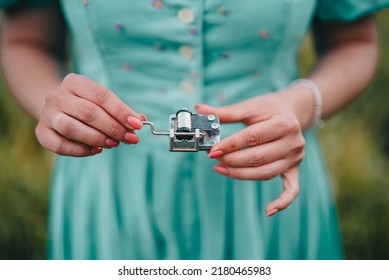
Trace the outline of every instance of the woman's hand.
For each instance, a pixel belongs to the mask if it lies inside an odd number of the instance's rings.
[[[135,112],[123,102],[112,92],[84,76],[73,74],[69,74],[64,79],[60,86],[47,95],[44,107],[40,115],[39,122],[36,128],[36,135],[42,146],[58,154],[72,156],[90,156],[101,152],[103,148],[108,148],[117,147],[121,141],[127,144],[136,144],[139,139],[133,130],[142,128],[142,121],[146,120],[145,116]]]
[[[146,120],[145,116],[136,113],[119,99],[115,94],[90,79],[79,75],[71,74],[62,79],[62,72],[67,60],[66,53],[66,26],[59,4],[33,9],[14,9],[6,11],[3,16],[1,48],[2,64],[9,85],[16,99],[28,113],[39,121],[36,130],[36,135],[40,143],[46,148],[58,154],[72,156],[89,156],[101,152],[103,148],[117,147],[121,141],[130,144],[139,142],[134,130],[142,128],[141,120]]]
[[[214,170],[223,175],[242,180],[268,180],[281,175],[284,181],[284,190],[280,197],[267,205],[266,213],[270,216],[287,207],[295,199],[299,192],[298,165],[304,157],[304,147],[305,143],[300,122],[294,112],[294,108],[285,96],[294,95],[293,91],[300,91],[302,95],[307,94],[308,99],[311,94],[302,88],[297,86],[279,93],[262,95],[233,105],[222,107],[213,107],[202,104],[196,106],[197,112],[205,114],[217,114],[223,123],[235,122],[242,122],[246,124],[246,128],[222,140],[211,149],[208,157],[219,159],[219,164],[215,166]]]

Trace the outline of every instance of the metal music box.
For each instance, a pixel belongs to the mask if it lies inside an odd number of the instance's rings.
[[[220,141],[220,121],[218,117],[214,115],[195,114],[186,109],[179,109],[175,115],[171,115],[169,119],[169,131],[165,132],[161,132],[155,131],[154,123],[146,121],[142,123],[145,125],[149,125],[153,134],[156,135],[164,135],[170,137],[169,148],[170,151],[192,152],[196,152],[200,150],[210,150],[214,144]]]

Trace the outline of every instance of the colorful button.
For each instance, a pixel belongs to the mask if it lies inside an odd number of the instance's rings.
[[[197,34],[197,29],[195,28],[191,28],[190,30],[190,34],[194,36],[198,35]]]
[[[181,86],[183,90],[189,93],[193,93],[195,91],[195,87],[192,82],[188,81],[189,80],[184,80],[183,82],[182,80]]]
[[[263,29],[259,31],[259,36],[264,39],[266,40],[269,39],[270,35],[267,29]]]
[[[220,7],[218,10],[219,14],[221,14],[225,16],[229,16],[230,15],[230,11],[224,7]]]
[[[192,76],[194,79],[198,79],[199,77],[199,73],[197,71],[193,70],[192,72]]]
[[[129,63],[124,63],[123,62],[122,67],[125,71],[131,71],[131,67]]]
[[[178,13],[178,17],[182,23],[189,24],[193,22],[195,18],[193,11],[187,8],[182,8]]]
[[[162,9],[163,7],[163,3],[161,1],[153,0],[153,6],[159,9]]]
[[[180,54],[184,57],[188,59],[192,59],[194,54],[193,49],[189,46],[184,45],[186,46],[181,46],[179,49]]]
[[[82,0],[82,3],[84,7],[88,7],[89,4],[89,0]]]
[[[121,32],[124,32],[124,26],[120,23],[116,23],[114,27],[115,27],[115,29]]]

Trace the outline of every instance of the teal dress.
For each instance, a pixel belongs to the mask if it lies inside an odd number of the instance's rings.
[[[53,259],[342,259],[343,255],[334,197],[315,130],[306,130],[306,156],[299,167],[301,193],[290,207],[273,217],[266,217],[265,205],[280,195],[283,182],[279,177],[268,181],[243,181],[230,179],[214,172],[213,167],[218,161],[208,159],[206,153],[172,153],[168,151],[168,138],[153,136],[147,128],[138,133],[141,139],[138,145],[124,145],[87,158],[77,158],[57,156],[51,182],[48,243],[48,258]],[[71,36],[74,71],[87,76],[113,91],[123,100],[138,112],[146,114],[160,131],[168,128],[168,117],[180,108],[193,109],[196,103],[204,103],[217,106],[232,104],[264,93],[278,91],[299,77],[298,51],[314,17],[329,21],[351,21],[389,5],[389,0],[244,0],[167,0],[163,1],[109,0],[61,0],[61,5]],[[222,138],[244,128],[240,124],[221,126]],[[49,5],[53,0],[25,0],[15,5],[38,6]],[[13,5],[17,1],[7,0],[0,3]]]

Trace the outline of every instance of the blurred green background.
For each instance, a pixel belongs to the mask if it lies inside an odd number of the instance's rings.
[[[326,122],[326,126],[319,132],[336,195],[345,251],[347,259],[389,259],[389,180],[386,176],[389,172],[389,10],[379,13],[378,19],[381,36],[381,56],[379,68],[375,79],[367,91],[354,103],[343,111]],[[51,154],[40,147],[34,135],[35,123],[18,107],[1,78],[0,83],[0,259],[45,259],[47,203],[49,176],[53,158]],[[301,58],[303,74],[315,63],[311,42],[308,37],[303,47]]]

